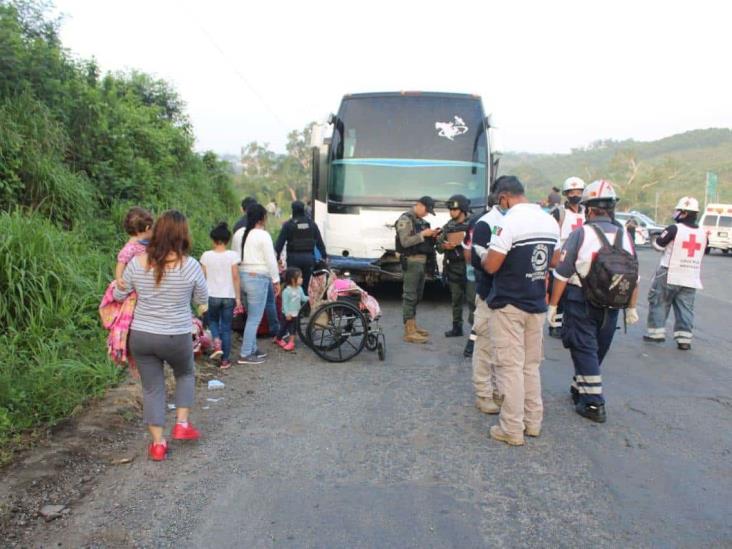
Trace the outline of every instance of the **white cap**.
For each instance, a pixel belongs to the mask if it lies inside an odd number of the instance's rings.
[[[567,192],[571,190],[583,190],[585,187],[585,182],[581,178],[574,176],[565,179],[562,189],[562,193]]]
[[[690,196],[686,196],[681,198],[677,204],[675,209],[678,210],[693,212],[699,212],[699,205],[698,200]]]

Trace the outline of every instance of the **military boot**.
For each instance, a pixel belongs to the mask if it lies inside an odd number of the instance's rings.
[[[430,334],[429,333],[426,329],[422,328],[416,324],[416,318],[414,319],[415,325],[415,329],[416,333],[427,338],[428,338]]]
[[[405,322],[404,341],[408,343],[426,343],[428,339],[426,336],[419,334],[416,330],[416,323],[415,319],[410,319]]]
[[[467,358],[471,358],[473,356],[474,350],[474,340],[470,339],[466,342],[466,345],[463,352],[463,356]]]
[[[453,322],[453,326],[451,330],[445,332],[445,337],[461,337],[465,334],[463,334],[462,322],[459,323]]]

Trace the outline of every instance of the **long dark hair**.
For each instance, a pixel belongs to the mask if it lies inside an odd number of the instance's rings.
[[[189,253],[191,249],[191,238],[188,223],[185,215],[176,210],[168,210],[159,216],[153,226],[153,233],[147,249],[148,261],[147,269],[154,269],[156,286],[160,284],[165,272],[166,264],[171,263],[166,259],[170,253],[174,253],[176,257],[174,263],[182,264],[183,260]]]
[[[246,212],[247,220],[245,232],[242,238],[241,247],[241,259],[243,264],[244,258],[244,247],[248,236],[252,229],[260,222],[265,220],[267,213],[265,207],[257,203],[249,206]]]

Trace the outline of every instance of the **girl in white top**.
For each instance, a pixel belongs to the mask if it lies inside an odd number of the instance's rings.
[[[214,349],[210,356],[211,359],[221,359],[220,367],[225,370],[231,366],[230,359],[232,323],[234,308],[241,306],[240,293],[240,282],[238,269],[239,254],[226,248],[231,238],[231,232],[225,222],[221,222],[211,230],[210,235],[213,242],[213,248],[202,255],[200,260],[209,290],[208,322],[214,341]]]
[[[247,225],[245,230],[240,229],[234,236],[234,249],[241,251],[241,262],[239,266],[240,281],[247,297],[247,317],[238,364],[259,364],[263,362],[266,355],[258,351],[256,345],[256,333],[265,309],[270,284],[274,285],[274,292],[276,296],[280,293],[279,272],[273,242],[269,233],[264,229],[267,215],[265,208],[259,203],[247,209]]]

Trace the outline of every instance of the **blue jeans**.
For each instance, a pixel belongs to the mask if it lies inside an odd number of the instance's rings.
[[[649,309],[647,324],[647,336],[652,338],[661,340],[665,338],[665,325],[672,306],[675,319],[673,336],[677,343],[691,343],[694,320],[694,304],[696,289],[667,284],[668,269],[664,267],[659,267],[652,282],[648,295]]]
[[[233,311],[235,304],[235,299],[231,298],[225,298],[209,297],[208,321],[213,339],[221,339],[223,353],[222,360],[229,360],[231,347],[231,343]]]
[[[240,277],[241,285],[244,289],[247,295],[247,318],[243,335],[240,356],[245,357],[254,354],[256,350],[256,340],[257,330],[263,316],[267,304],[269,288],[273,285],[268,275],[252,274],[244,272],[240,273]]]
[[[271,279],[268,287],[265,311],[267,316],[268,324],[268,335],[273,336],[278,334],[280,328],[273,283],[272,284]]]

